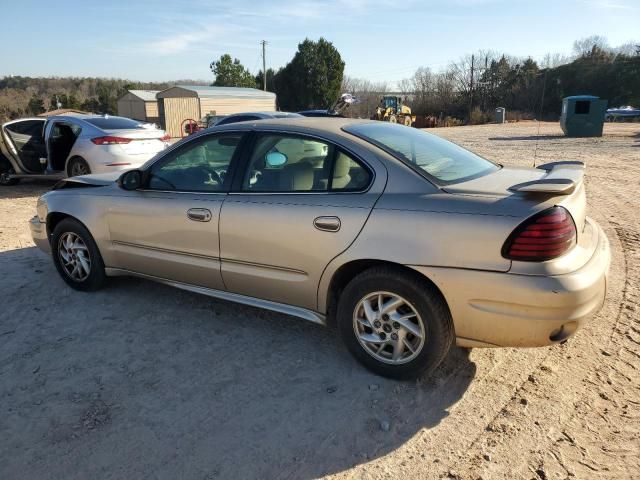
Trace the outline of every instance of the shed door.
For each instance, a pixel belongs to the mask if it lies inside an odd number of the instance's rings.
[[[166,132],[174,138],[179,138],[183,136],[182,125],[185,120],[190,119],[198,121],[200,117],[199,99],[195,97],[176,97],[174,98],[164,98],[163,103],[164,107],[163,111],[165,128]]]

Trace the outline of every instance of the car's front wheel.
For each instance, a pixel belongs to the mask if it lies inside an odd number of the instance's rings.
[[[444,300],[431,284],[418,276],[390,267],[376,267],[362,273],[353,279],[342,292],[338,305],[337,320],[340,334],[348,349],[364,366],[378,374],[397,379],[407,379],[430,373],[441,363],[452,345],[454,338],[453,324],[449,310]]]
[[[9,162],[4,158],[0,156],[0,186],[11,186],[19,183],[20,179],[10,177],[14,173],[15,173],[13,168]]]
[[[67,284],[76,290],[87,291],[97,290],[103,285],[105,278],[104,264],[96,244],[88,230],[79,222],[69,217],[59,222],[53,231],[51,242],[53,261],[60,275]]]

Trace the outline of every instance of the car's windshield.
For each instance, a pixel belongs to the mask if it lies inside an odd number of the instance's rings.
[[[497,170],[499,166],[455,144],[420,130],[404,126],[382,122],[351,125],[344,127],[345,131],[361,138],[381,148],[418,171],[440,184],[447,184],[456,183],[478,177]]]
[[[106,130],[137,129],[142,129],[146,128],[144,123],[127,118],[119,117],[97,117],[85,119],[87,122],[101,129]]]

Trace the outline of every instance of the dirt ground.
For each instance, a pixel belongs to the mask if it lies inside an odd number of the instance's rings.
[[[608,298],[602,312],[565,345],[539,349],[453,350],[434,377],[404,384],[379,378],[363,370],[342,347],[333,331],[299,320],[215,300],[137,279],[114,279],[105,290],[88,295],[68,289],[57,275],[50,259],[33,247],[26,222],[34,214],[36,198],[51,185],[30,182],[0,190],[0,478],[86,479],[90,478],[303,479],[320,477],[366,479],[384,478],[543,479],[640,478],[640,179],[640,124],[607,124],[602,139],[564,139],[557,124],[544,124],[528,123],[430,130],[507,166],[566,159],[586,161],[590,213],[607,231],[613,252]]]

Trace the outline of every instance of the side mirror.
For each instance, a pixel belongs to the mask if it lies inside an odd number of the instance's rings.
[[[266,163],[268,167],[279,167],[287,163],[287,156],[279,152],[271,152],[266,155]]]
[[[139,189],[142,185],[142,172],[139,170],[131,170],[122,174],[118,180],[118,185],[123,189],[129,191]]]

